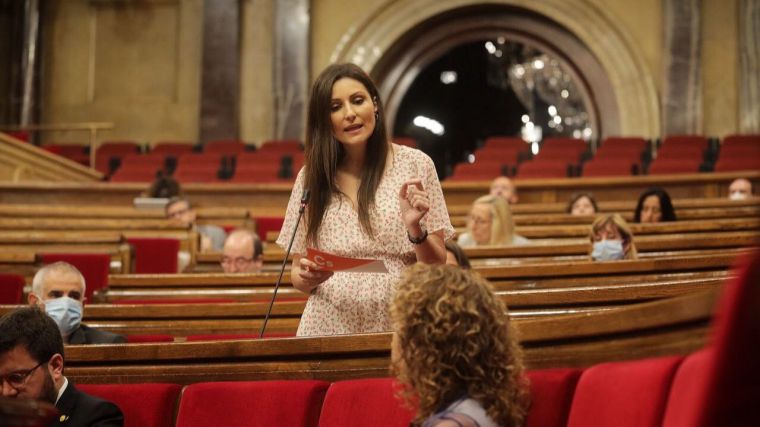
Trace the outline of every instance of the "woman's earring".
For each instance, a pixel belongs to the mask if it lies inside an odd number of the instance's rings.
[[[377,110],[375,110],[375,117],[377,121],[379,118],[379,111]]]

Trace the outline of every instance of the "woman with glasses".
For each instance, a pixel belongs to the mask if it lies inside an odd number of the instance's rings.
[[[516,233],[509,205],[502,197],[487,195],[479,198],[473,203],[467,223],[467,231],[459,236],[457,243],[462,247],[471,247],[483,245],[519,246],[529,244],[529,240]]]

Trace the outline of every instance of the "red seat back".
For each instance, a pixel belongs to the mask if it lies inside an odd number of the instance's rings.
[[[526,372],[530,383],[530,392],[531,400],[530,409],[524,427],[565,427],[567,422],[576,386],[582,370],[578,369],[546,369]]]
[[[401,401],[394,394],[394,380],[390,378],[378,378],[376,379],[366,379],[339,381],[331,384],[326,394],[319,422],[319,427],[407,427],[414,416],[414,411],[403,406]]]
[[[171,335],[167,334],[132,334],[126,336],[126,341],[131,344],[138,343],[148,343],[169,342],[173,342],[175,338]]]
[[[127,242],[134,247],[134,272],[138,274],[163,273],[176,273],[178,268],[178,259],[177,259],[180,243],[178,239],[154,238],[129,238]]]
[[[715,361],[707,373],[705,400],[695,408],[704,408],[700,426],[760,426],[760,406],[757,401],[760,394],[760,369],[757,364],[760,359],[760,292],[760,251],[756,251],[740,260],[742,267],[738,276],[727,284],[715,318],[712,341],[715,348]]]
[[[110,269],[110,256],[107,254],[76,254],[54,253],[40,254],[43,264],[49,264],[60,261],[64,261],[76,267],[85,278],[86,285],[85,296],[88,300],[92,300],[92,296],[94,292],[108,287],[108,276]]]
[[[172,427],[176,405],[182,386],[175,384],[153,383],[145,383],[143,384],[77,384],[77,388],[84,392],[104,399],[114,403],[121,409],[124,415],[124,427]]]
[[[257,427],[284,426],[317,426],[320,410],[329,383],[323,381],[305,380],[301,381],[291,380],[289,381],[255,381],[198,383],[190,385],[185,389],[180,404],[176,427],[237,426]]]
[[[0,304],[22,304],[23,293],[23,289],[25,285],[25,280],[23,276],[14,274],[0,273]]]
[[[255,217],[254,219],[256,223],[256,231],[260,238],[265,241],[268,232],[273,231],[280,231],[282,227],[284,221],[284,217]]]
[[[581,376],[577,385],[567,427],[577,427],[613,426],[620,427],[660,427],[673,377],[682,357],[677,356],[621,362],[599,364],[585,370]]]
[[[708,368],[714,358],[714,353],[710,347],[688,356],[678,368],[670,392],[662,427],[692,427],[698,425],[698,418],[701,412],[697,409],[705,397]]]

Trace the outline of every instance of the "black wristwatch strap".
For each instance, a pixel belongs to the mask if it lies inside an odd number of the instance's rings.
[[[423,235],[419,237],[413,238],[407,229],[407,235],[410,242],[416,245],[418,245],[422,243],[427,239],[428,235],[428,234],[427,230],[424,230]]]

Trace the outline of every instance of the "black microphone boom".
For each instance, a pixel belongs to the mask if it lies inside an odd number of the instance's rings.
[[[279,274],[270,303],[269,304],[261,329],[259,338],[263,338],[264,334],[276,297],[284,272],[293,243],[305,209],[308,203],[309,195],[309,190],[305,189],[301,199],[298,218],[289,242],[288,246]]]

